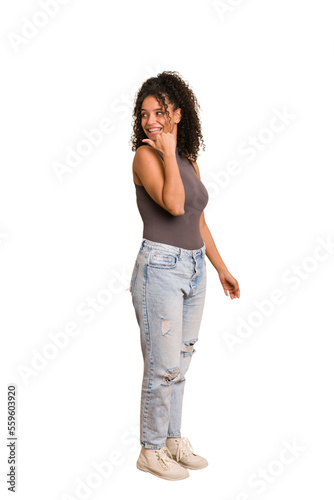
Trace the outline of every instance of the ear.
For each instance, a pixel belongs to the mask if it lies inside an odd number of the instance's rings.
[[[181,108],[178,108],[175,112],[175,122],[178,123],[180,122],[182,117]]]

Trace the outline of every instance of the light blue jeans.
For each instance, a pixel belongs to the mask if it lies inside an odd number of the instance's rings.
[[[143,240],[135,261],[130,283],[130,291],[137,321],[140,328],[140,340],[144,363],[140,411],[140,439],[142,447],[158,449],[164,446],[167,437],[181,437],[181,428],[182,405],[185,383],[185,375],[189,367],[192,356],[195,351],[194,346],[198,338],[206,294],[206,268],[205,243],[201,249],[189,250],[144,239]]]

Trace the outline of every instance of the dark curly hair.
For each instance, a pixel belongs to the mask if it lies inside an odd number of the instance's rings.
[[[200,106],[195,95],[188,85],[176,71],[165,71],[158,74],[157,77],[152,77],[146,80],[135,95],[135,103],[133,111],[133,131],[131,137],[132,151],[136,151],[143,144],[142,139],[147,138],[141,124],[141,109],[144,99],[148,96],[154,96],[170,118],[165,99],[166,96],[174,111],[181,107],[181,119],[177,126],[177,146],[180,157],[185,157],[193,161],[197,160],[200,144],[205,151],[205,146],[202,134],[200,119],[198,113]]]

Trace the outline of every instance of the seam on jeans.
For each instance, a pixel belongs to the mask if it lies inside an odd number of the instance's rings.
[[[145,403],[143,413],[143,428],[142,430],[144,442],[146,438],[146,429],[147,423],[148,409],[151,397],[151,391],[153,380],[153,367],[151,347],[149,326],[147,308],[147,298],[146,294],[147,284],[147,266],[144,266],[144,271],[145,277],[143,285],[143,294],[142,298],[143,312],[143,316],[145,328],[145,332],[147,347],[147,356],[149,364],[149,374],[147,391]]]
[[[161,269],[172,269],[176,267],[178,260],[177,256],[171,253],[164,251],[160,251],[153,249],[148,253],[147,266],[148,268]]]

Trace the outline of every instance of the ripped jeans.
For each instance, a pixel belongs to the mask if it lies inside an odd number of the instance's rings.
[[[143,447],[157,450],[165,445],[166,437],[181,437],[181,428],[182,405],[185,383],[185,376],[194,352],[194,345],[197,341],[203,312],[206,290],[206,279],[205,242],[201,249],[191,250],[143,239],[133,269],[130,284],[130,291],[137,321],[140,328],[140,339],[144,365],[140,409],[140,440]]]

